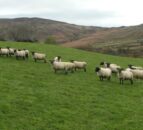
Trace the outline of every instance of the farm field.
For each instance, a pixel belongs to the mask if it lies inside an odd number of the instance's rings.
[[[0,47],[4,47],[8,46],[16,48],[25,48],[37,52],[42,52],[47,54],[47,60],[53,59],[55,56],[60,55],[64,61],[68,61],[72,59],[77,60],[82,60],[88,62],[87,72],[79,71],[65,75],[63,72],[55,74],[50,63],[43,63],[42,61],[35,63],[31,57],[27,60],[16,60],[15,57],[6,57],[4,56],[0,57],[0,130],[143,130],[143,80],[135,80],[132,86],[129,81],[125,81],[125,85],[120,85],[116,75],[113,75],[110,82],[106,81],[100,82],[94,71],[95,67],[98,66],[101,61],[107,61],[112,63],[116,63],[126,68],[128,64],[140,65],[143,66],[143,59],[139,58],[133,58],[113,56],[79,50],[71,48],[67,48],[59,46],[31,43],[2,42],[0,42]]]

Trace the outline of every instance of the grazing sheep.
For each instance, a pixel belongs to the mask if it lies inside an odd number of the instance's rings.
[[[110,80],[112,73],[111,69],[107,68],[101,68],[97,67],[96,66],[95,71],[99,77],[101,82],[102,81],[103,81],[104,78],[108,78],[106,79]]]
[[[59,62],[52,60],[50,60],[50,61],[53,66],[53,70],[54,68],[55,73],[59,70],[64,70],[65,72],[66,75],[70,69],[71,72],[74,72],[75,65],[73,63],[67,62]]]
[[[134,66],[130,64],[127,66],[131,69],[136,69],[143,70],[143,67],[135,66]]]
[[[85,73],[86,71],[86,69],[87,63],[83,61],[79,61],[71,60],[71,62],[75,64],[75,72],[77,68],[78,69],[83,69]]]
[[[47,62],[46,59],[46,54],[40,53],[32,52],[33,60],[34,58],[35,62],[38,60],[42,60],[46,63]]]
[[[5,48],[1,48],[0,46],[0,56],[3,55],[9,56],[9,49]]]
[[[104,66],[106,68],[110,68],[112,72],[113,73],[117,73],[118,71],[118,69],[122,68],[116,64],[111,63],[101,62],[100,65]]]
[[[123,81],[126,80],[130,80],[131,84],[133,84],[133,73],[131,71],[122,69],[117,69],[119,70],[118,73],[118,77],[120,81],[120,84],[123,84]]]
[[[56,56],[54,59],[54,61],[61,62],[61,56]]]
[[[16,58],[16,59],[23,58],[24,61],[26,57],[26,52],[23,50],[19,50],[21,49],[17,50],[14,50]]]

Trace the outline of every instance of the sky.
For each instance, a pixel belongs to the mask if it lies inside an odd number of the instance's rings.
[[[37,17],[49,19],[66,22],[74,24],[92,26],[112,27],[125,26],[135,25],[142,24],[143,22],[143,0],[0,0],[0,18],[7,18],[28,17]]]

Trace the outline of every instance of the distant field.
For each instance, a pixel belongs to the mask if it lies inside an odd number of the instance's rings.
[[[143,130],[143,80],[135,80],[133,86],[127,81],[124,85],[120,85],[118,80],[114,74],[110,82],[106,81],[100,82],[94,71],[96,65],[97,67],[101,61],[107,61],[119,64],[124,67],[131,63],[135,65],[143,65],[143,60],[140,58],[132,58],[112,56],[78,50],[70,48],[66,48],[59,46],[29,43],[0,42],[0,47],[4,47],[8,46],[16,48],[25,48],[31,51],[43,52],[47,54],[47,60],[51,59],[55,56],[60,55],[65,62],[71,59],[86,61],[88,63],[87,72],[78,71],[72,74],[65,75],[62,73],[55,74],[50,63],[39,62],[35,63],[31,57],[25,61],[21,60],[17,61],[14,57],[0,57],[0,130]]]

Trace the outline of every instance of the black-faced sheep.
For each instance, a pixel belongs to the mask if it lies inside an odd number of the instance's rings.
[[[46,59],[46,54],[40,53],[32,52],[33,60],[34,58],[35,62],[38,60],[42,60],[46,63],[47,62]]]
[[[107,68],[103,68],[97,67],[96,66],[95,71],[99,77],[102,82],[105,77],[107,79],[110,80],[112,73],[111,69]]]

